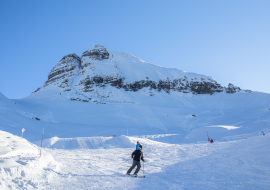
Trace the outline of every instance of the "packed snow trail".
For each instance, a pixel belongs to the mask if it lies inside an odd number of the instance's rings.
[[[54,158],[57,162],[61,163],[57,170],[49,169],[53,176],[49,180],[47,184],[44,184],[46,189],[269,189],[270,173],[270,166],[269,162],[270,152],[269,148],[270,136],[268,133],[267,135],[254,137],[235,141],[210,144],[211,143],[179,145],[162,143],[140,138],[130,137],[131,141],[135,142],[138,140],[143,144],[146,162],[144,164],[144,172],[147,178],[133,178],[124,175],[133,162],[130,158],[133,148],[95,149],[68,150],[50,149],[46,149]],[[143,166],[138,174],[143,174]]]
[[[0,130],[0,185],[1,189],[86,189],[185,189],[222,189],[270,189],[270,162],[269,164],[270,152],[269,146],[270,138],[270,132],[264,131],[265,135],[252,134],[239,137],[235,141],[209,143],[203,142],[195,144],[171,144],[154,141],[146,138],[134,137],[121,137],[123,144],[119,149],[112,146],[119,146],[119,141],[115,139],[106,143],[104,148],[100,147],[99,141],[95,141],[100,149],[82,149],[70,150],[45,148],[42,152],[42,156],[39,155],[40,149],[22,138]],[[132,163],[131,154],[134,151],[136,140],[145,145],[143,149],[146,162],[142,164],[139,175],[145,175],[147,178],[134,178],[124,175]],[[167,141],[177,136],[160,135],[166,137]],[[124,148],[126,142],[127,145],[134,144],[134,148]],[[89,140],[87,137],[82,139]]]

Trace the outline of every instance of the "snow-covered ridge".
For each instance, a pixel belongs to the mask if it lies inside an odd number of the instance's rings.
[[[45,89],[57,88],[64,92],[68,92],[66,96],[73,100],[82,100],[87,102],[91,100],[93,96],[101,98],[111,98],[114,96],[120,96],[123,100],[126,99],[126,94],[122,91],[128,91],[133,92],[142,91],[153,97],[157,93],[163,91],[169,94],[173,91],[185,93],[200,94],[211,94],[223,92],[230,93],[234,93],[242,91],[240,88],[230,84],[226,87],[222,87],[216,80],[209,76],[186,72],[178,69],[173,69],[161,67],[150,63],[145,62],[138,58],[127,53],[113,52],[108,52],[106,48],[102,45],[94,44],[92,49],[85,51],[80,58],[75,54],[70,54],[63,57],[60,61],[51,71],[48,76],[48,79],[42,87],[37,89],[35,92]],[[248,93],[252,91],[244,91]]]
[[[76,149],[99,149],[120,148],[134,148],[135,144],[130,141],[128,137],[124,136],[119,136],[115,137],[90,137],[70,138],[61,138],[55,137],[48,139],[44,140],[43,145],[43,147],[61,149],[69,149],[67,150]],[[37,145],[40,146],[40,141],[38,141],[34,143]]]

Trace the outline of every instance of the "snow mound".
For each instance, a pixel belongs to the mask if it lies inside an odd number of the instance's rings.
[[[0,189],[39,189],[39,188],[44,180],[42,177],[44,174],[44,168],[55,168],[56,164],[52,156],[49,154],[43,151],[40,158],[40,149],[26,140],[22,138],[0,130]]]
[[[207,141],[209,135],[209,138],[214,140],[215,141],[224,141],[224,138],[228,136],[232,136],[236,135],[240,127],[232,126],[214,125],[216,126],[211,126],[201,127],[194,130],[185,137],[185,141],[195,143],[193,142]]]
[[[11,167],[10,163],[15,163],[10,160],[11,159],[14,157],[31,156],[37,156],[39,155],[39,151],[37,147],[33,145],[26,140],[17,136],[11,134],[3,131],[0,131],[0,158],[2,159],[0,163],[0,167],[1,165],[2,167],[3,163],[9,163],[8,165]]]
[[[54,137],[49,139],[45,139],[43,142],[43,147],[61,149],[65,149],[69,150],[76,149],[101,149],[122,148],[131,148],[135,147],[135,144],[130,141],[126,136],[121,136],[117,137],[89,137],[69,138],[62,138]],[[34,142],[35,144],[40,145],[40,141],[36,141],[38,142]]]

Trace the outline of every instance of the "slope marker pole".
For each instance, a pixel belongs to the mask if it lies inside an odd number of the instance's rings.
[[[23,127],[22,132],[22,137],[23,139],[23,134],[25,130]]]
[[[42,144],[44,131],[44,129],[43,127],[42,138],[41,143],[40,156],[41,158],[42,148]]]
[[[208,131],[206,129],[208,140],[209,141],[210,141],[209,134],[208,136]]]

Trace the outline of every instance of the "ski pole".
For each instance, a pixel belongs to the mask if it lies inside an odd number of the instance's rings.
[[[144,161],[143,164],[143,175],[145,175],[144,172]]]

